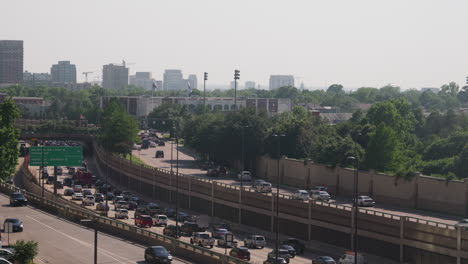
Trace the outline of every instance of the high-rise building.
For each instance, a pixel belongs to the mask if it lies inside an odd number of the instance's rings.
[[[269,88],[270,90],[275,89],[282,87],[289,86],[294,87],[294,76],[292,75],[270,75],[269,86]]]
[[[256,88],[256,82],[252,81],[246,81],[245,84],[245,89],[254,88]]]
[[[127,86],[128,84],[129,74],[129,70],[126,66],[122,65],[107,64],[109,65],[103,65],[103,78],[102,87],[106,89],[119,89]]]
[[[76,83],[76,68],[75,64],[71,64],[70,61],[59,61],[58,64],[54,64],[51,68],[51,72],[52,82],[59,83]]]
[[[235,81],[231,81],[230,83],[230,87],[231,89],[235,89],[236,86]],[[240,89],[240,83],[241,82],[237,81],[237,89]]]
[[[23,77],[23,40],[0,40],[0,85],[13,84],[17,84],[22,83]]]
[[[49,86],[51,85],[51,75],[48,73],[34,73],[26,71],[23,74],[23,85],[27,87],[34,87],[42,85]]]
[[[198,85],[197,76],[194,74],[190,74],[188,77],[187,81],[189,82],[192,89],[196,89],[198,88],[197,83]]]
[[[183,79],[183,75],[181,70],[175,69],[167,69],[169,70],[165,70],[164,74],[163,79],[164,90],[187,90],[188,88],[187,80]]]
[[[130,78],[130,85],[134,85],[134,86],[143,88],[146,90],[151,90],[152,88],[153,81],[151,72],[136,72],[135,75],[131,75]]]

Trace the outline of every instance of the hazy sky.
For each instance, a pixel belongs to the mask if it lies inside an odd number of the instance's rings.
[[[227,84],[232,80],[234,68],[241,71],[241,83],[252,80],[262,84],[265,89],[270,74],[292,74],[301,78],[307,87],[327,86],[333,83],[342,83],[345,88],[367,86],[379,87],[392,82],[404,88],[437,87],[452,80],[463,84],[468,73],[468,0],[463,0],[282,0],[238,0],[234,1],[218,0],[126,0],[28,0],[3,0],[1,4],[0,27],[0,39],[21,39],[25,41],[25,70],[36,72],[49,72],[51,65],[59,60],[70,60],[77,65],[79,79],[83,81],[82,71],[94,71],[91,80],[102,74],[102,65],[124,59],[129,62],[131,71],[151,71],[156,79],[162,79],[163,69],[176,68],[182,69],[185,74],[196,73],[201,81],[203,71],[209,72],[209,84]]]

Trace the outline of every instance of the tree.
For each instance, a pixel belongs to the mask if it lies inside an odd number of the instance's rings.
[[[12,245],[12,247],[15,251],[14,257],[17,262],[23,264],[32,264],[33,262],[34,257],[37,256],[38,252],[38,242],[32,241],[17,240],[15,244]]]
[[[326,92],[329,93],[336,95],[342,94],[344,93],[343,86],[340,84],[333,84],[329,86]]]
[[[367,167],[383,172],[386,171],[396,171],[398,168],[398,161],[400,154],[398,137],[395,131],[384,123],[377,126],[376,131],[371,134],[370,140],[367,149],[365,160]]]
[[[137,121],[125,111],[124,107],[114,98],[112,98],[104,110],[102,124],[99,137],[100,143],[107,151],[114,152],[126,155],[130,153],[133,143],[137,141],[138,137],[137,135],[139,130]]]
[[[464,86],[461,91],[457,94],[457,97],[460,102],[464,104],[468,103],[468,86]]]
[[[458,178],[466,178],[466,177],[468,174],[468,143],[466,144],[465,144],[463,149],[461,153],[458,157],[455,162],[455,171]]]
[[[19,130],[15,128],[14,124],[15,120],[20,116],[18,108],[11,98],[7,98],[0,106],[0,180],[4,180],[14,173],[15,169],[18,159],[18,153],[17,144],[19,137]]]
[[[459,85],[454,82],[450,82],[449,84],[445,84],[441,86],[441,93],[444,93],[449,94],[453,96],[456,96],[459,91]]]

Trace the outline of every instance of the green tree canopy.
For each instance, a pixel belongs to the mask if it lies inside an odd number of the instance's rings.
[[[15,128],[14,123],[15,119],[19,118],[20,114],[18,108],[11,98],[7,98],[0,106],[0,180],[4,180],[15,172],[15,168],[17,164],[18,158],[18,151],[17,147],[19,136],[20,135],[19,130]]]

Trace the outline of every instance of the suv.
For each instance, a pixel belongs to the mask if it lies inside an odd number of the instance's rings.
[[[229,253],[230,256],[245,260],[250,261],[250,254],[249,250],[245,247],[235,247],[237,248],[233,248]]]
[[[302,254],[304,253],[305,245],[297,239],[295,238],[289,238],[281,242],[282,245],[289,245],[293,247],[296,251],[297,254]]]
[[[249,171],[241,171],[238,175],[238,180],[241,181],[251,181],[252,179],[251,172]]]
[[[164,152],[162,150],[158,150],[157,152],[156,150],[155,157],[156,158],[164,158]]]
[[[245,247],[256,248],[264,248],[266,245],[266,240],[264,236],[256,235],[250,235],[244,239],[244,245]]]
[[[18,206],[27,205],[27,201],[28,202],[26,198],[22,193],[18,192],[14,192],[10,197],[10,206],[15,206],[20,205]]]
[[[310,193],[310,197],[314,200],[324,201],[328,202],[331,198],[330,194],[328,192],[324,191],[311,191]]]
[[[197,223],[193,222],[184,222],[180,228],[180,233],[189,236],[193,236],[191,235],[195,232],[206,231],[200,229]]]
[[[163,235],[168,236],[175,238],[179,237],[178,236],[176,233],[177,228],[176,227],[175,225],[170,225],[166,226],[163,230]],[[179,235],[180,233],[180,227],[179,229]]]
[[[170,254],[164,247],[160,246],[153,246],[146,249],[144,255],[145,263],[171,263],[172,261],[172,257]]]
[[[166,215],[153,215],[153,225],[156,226],[167,226],[167,223],[168,219]]]
[[[95,205],[95,201],[94,196],[90,195],[86,195],[82,201],[82,204],[86,206],[87,205],[95,206],[93,205]]]
[[[115,218],[118,219],[127,219],[129,218],[128,214],[128,210],[126,209],[116,209],[115,214]]]
[[[118,201],[115,205],[115,209],[128,209],[129,205],[128,206],[128,202],[121,200],[122,201]]]
[[[355,263],[355,256],[354,252],[350,251],[348,251],[338,260],[338,264],[367,264],[367,262],[363,255],[362,255],[359,253],[358,252],[357,259],[357,263]]]
[[[298,190],[293,193],[293,199],[299,200],[306,201],[309,199],[309,193],[307,191],[303,190]]]
[[[141,215],[135,218],[135,225],[139,227],[151,227],[153,222],[151,216],[147,215]]]
[[[192,235],[194,236],[190,238],[190,243],[193,244],[197,244],[201,247],[208,247],[213,248],[215,240],[212,238],[208,232],[196,232]]]

